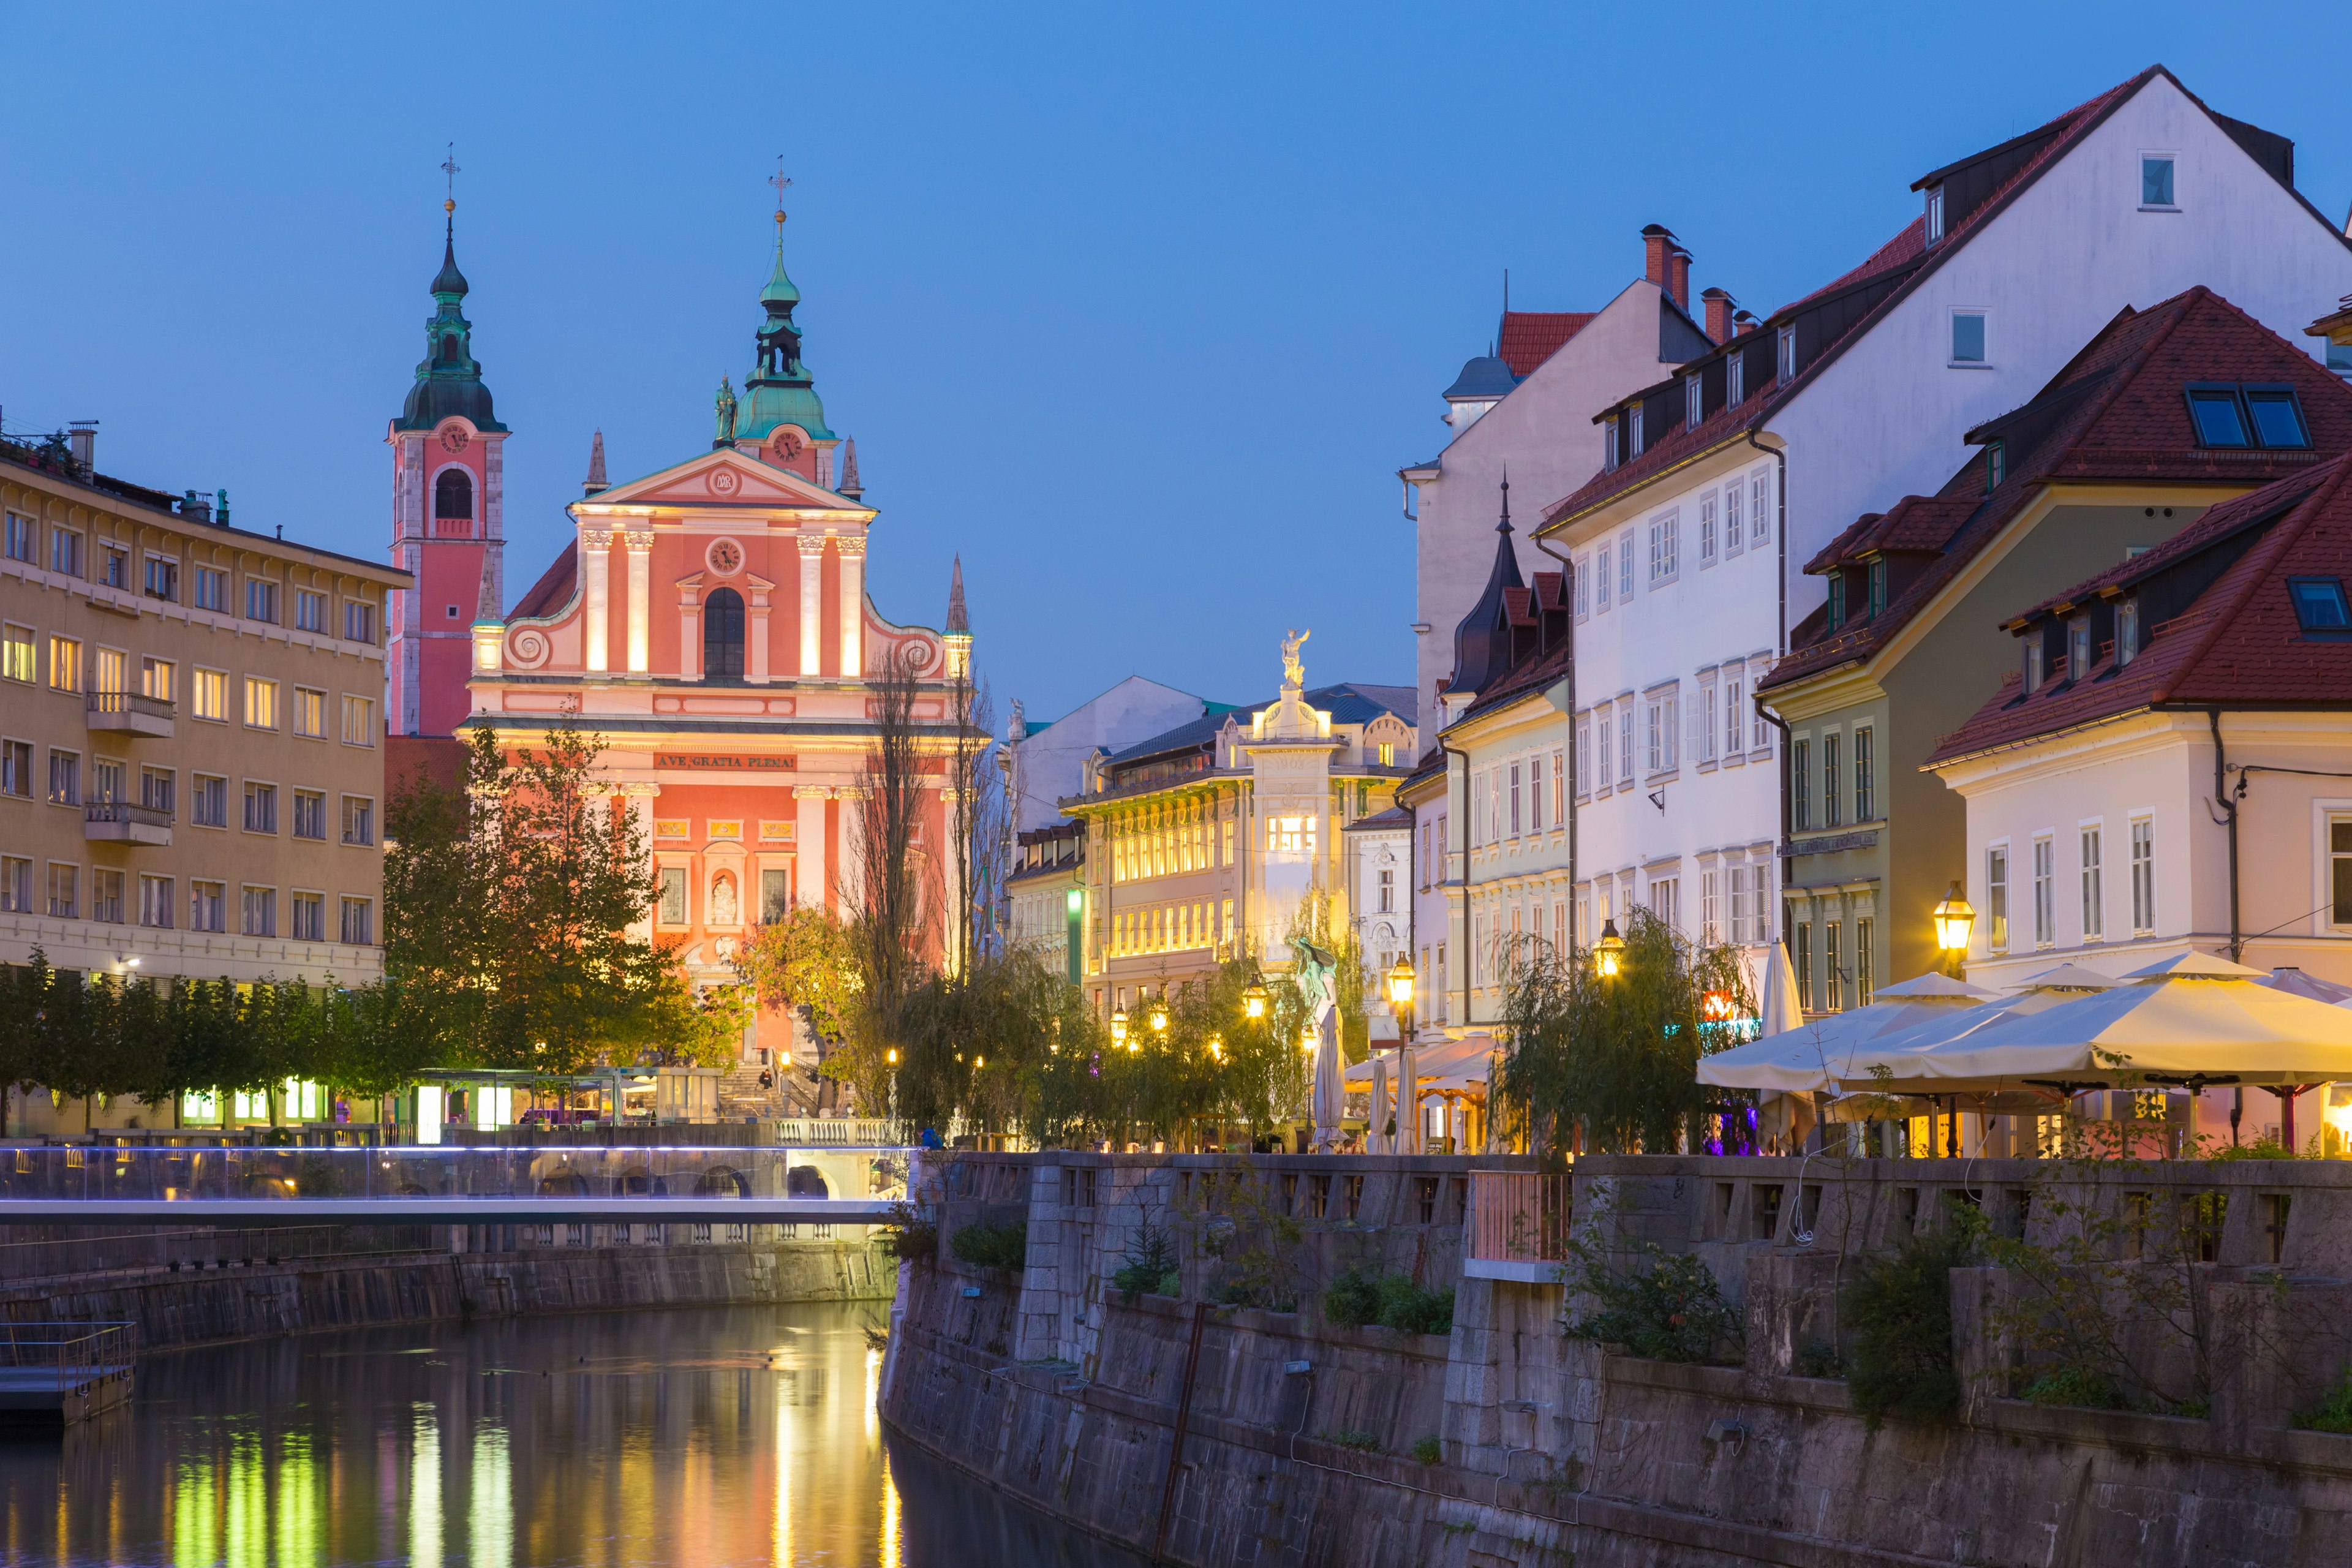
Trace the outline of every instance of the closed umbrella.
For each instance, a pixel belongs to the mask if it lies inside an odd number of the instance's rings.
[[[1371,1090],[1366,1148],[1370,1153],[1383,1154],[1391,1152],[1393,1138],[1387,1131],[1387,1124],[1393,1115],[1393,1100],[1391,1089],[1389,1053],[1375,1053],[1370,1061]]]
[[[1419,1083],[1415,1047],[1408,1041],[1401,1047],[1398,1055],[1397,1122],[1399,1142],[1395,1152],[1417,1155],[1423,1152],[1419,1108]]]
[[[1766,1038],[1803,1027],[1804,1018],[1798,1003],[1796,978],[1786,947],[1779,942],[1768,943],[1762,984],[1759,1015],[1759,1038]]]

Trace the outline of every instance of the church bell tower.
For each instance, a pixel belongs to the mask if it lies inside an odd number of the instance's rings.
[[[461,306],[469,288],[454,258],[454,194],[445,204],[445,258],[430,288],[436,309],[426,322],[426,348],[400,416],[391,422],[386,438],[394,454],[393,563],[414,575],[414,587],[394,592],[387,619],[387,730],[394,736],[437,737],[453,735],[472,710],[467,683],[471,661],[472,625],[486,596],[504,606],[502,560],[502,445],[509,429],[497,421]],[[455,180],[455,158],[444,167]]]

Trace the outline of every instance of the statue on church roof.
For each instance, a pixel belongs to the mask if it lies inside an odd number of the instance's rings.
[[[732,446],[736,436],[738,402],[731,385],[731,378],[723,376],[716,399],[716,433],[713,444],[714,448]]]
[[[1299,655],[1300,647],[1311,635],[1311,631],[1290,629],[1281,644],[1285,676],[1285,689],[1292,690],[1303,689],[1303,667]]]

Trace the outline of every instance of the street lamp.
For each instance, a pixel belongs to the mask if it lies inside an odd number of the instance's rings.
[[[1156,1035],[1164,1035],[1168,1026],[1168,1016],[1164,1005],[1155,1005],[1149,1016],[1150,1026]]]
[[[1412,966],[1402,954],[1385,976],[1389,998],[1392,1012],[1398,1017],[1401,1039],[1410,1037],[1415,974]]]
[[[1212,1034],[1207,1042],[1207,1049],[1213,1059],[1222,1062],[1222,1034]]]
[[[1593,961],[1596,976],[1603,980],[1613,979],[1620,971],[1625,944],[1612,920],[1605,920],[1601,933],[1593,950]]]
[[[1115,1045],[1126,1045],[1129,1033],[1129,1018],[1122,1007],[1113,1012],[1110,1022],[1111,1033]]]
[[[1932,912],[1938,947],[1947,956],[1947,961],[1956,973],[1961,960],[1969,949],[1976,912],[1966,900],[1959,880],[1950,881],[1948,894]]]
[[[898,1062],[898,1051],[894,1047],[888,1049],[887,1053],[887,1063],[895,1068]]]
[[[1254,980],[1244,991],[1243,997],[1245,1016],[1252,1020],[1262,1019],[1265,1015],[1268,993],[1263,984]]]

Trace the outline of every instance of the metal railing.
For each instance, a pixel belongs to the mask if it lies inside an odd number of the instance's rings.
[[[1471,1173],[1469,1258],[1482,1261],[1531,1265],[1561,1262],[1568,1258],[1572,1218],[1572,1178],[1565,1174],[1475,1171]]]
[[[87,712],[94,716],[136,715],[169,721],[174,717],[174,704],[170,700],[152,698],[140,692],[93,690],[87,695]]]
[[[173,826],[173,818],[170,812],[126,801],[92,801],[86,805],[86,822],[89,825],[126,824],[167,828]]]
[[[0,1322],[0,1368],[32,1373],[31,1381],[45,1384],[53,1376],[59,1395],[101,1378],[128,1372],[139,1351],[137,1325],[125,1321],[35,1321],[31,1322]]]
[[[90,1278],[114,1273],[191,1272],[292,1262],[376,1258],[436,1250],[436,1226],[385,1224],[264,1226],[211,1226],[0,1243],[0,1284],[11,1286],[61,1277]]]

